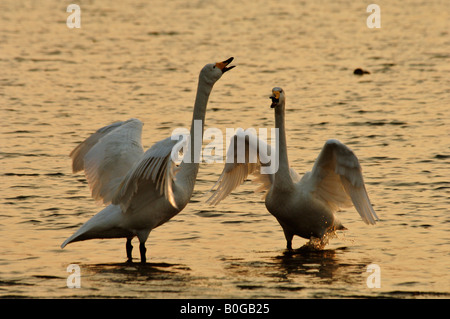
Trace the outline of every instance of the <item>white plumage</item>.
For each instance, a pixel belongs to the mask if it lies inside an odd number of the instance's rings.
[[[84,170],[89,185],[94,199],[109,205],[122,179],[128,172],[133,165],[140,159],[144,152],[141,142],[141,138],[143,123],[137,119],[131,119],[124,122],[117,122],[100,129],[75,148],[70,155],[73,163],[72,167],[74,173]]]
[[[311,171],[306,173],[301,177],[294,169],[289,166],[287,151],[285,125],[285,92],[280,88],[274,88],[271,107],[275,109],[275,125],[279,130],[279,150],[252,136],[250,131],[238,131],[232,139],[227,154],[228,158],[223,171],[217,183],[213,188],[214,192],[208,200],[211,205],[216,205],[247,179],[248,175],[252,174],[256,176],[255,182],[262,184],[256,190],[264,192],[265,204],[267,209],[278,221],[282,227],[286,238],[288,250],[292,248],[292,239],[295,234],[308,239],[321,238],[319,247],[324,247],[326,235],[340,229],[345,229],[335,215],[339,208],[351,206],[353,204],[363,221],[367,224],[374,224],[378,219],[367,194],[359,162],[353,151],[337,140],[333,139],[326,141]],[[269,154],[277,153],[275,159],[279,161],[277,171],[272,174],[261,174],[261,169],[273,163],[268,162],[268,158],[257,157],[256,163],[250,163],[248,154],[252,151],[259,155],[264,153],[259,152],[259,148],[267,148]],[[236,146],[239,140],[245,141],[246,161],[239,163],[236,153]]]
[[[140,242],[141,262],[146,262],[146,252],[145,243],[151,230],[163,224],[180,212],[188,203],[192,195],[199,166],[191,158],[182,161],[177,168],[171,157],[172,149],[179,141],[170,137],[156,143],[144,153],[141,142],[142,122],[136,119],[130,120],[109,125],[98,130],[73,150],[71,154],[74,172],[84,171],[94,199],[108,205],[84,224],[71,236],[62,243],[61,248],[72,242],[97,238],[127,238],[126,247],[128,260],[132,259],[132,250],[131,239],[137,235]],[[190,138],[188,145],[193,151],[187,154],[195,157],[202,147],[195,147],[196,141],[194,137],[194,121],[204,122],[208,99],[214,84],[227,71],[234,67],[227,67],[233,57],[223,62],[208,64],[200,71],[193,115]]]

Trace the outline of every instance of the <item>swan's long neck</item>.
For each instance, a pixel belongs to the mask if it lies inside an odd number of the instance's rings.
[[[190,134],[189,152],[190,156],[183,161],[180,166],[180,170],[176,176],[177,184],[187,191],[191,195],[193,190],[199,167],[201,155],[205,117],[208,100],[212,89],[212,85],[207,84],[199,78],[199,80],[191,125]]]
[[[275,108],[275,127],[278,128],[279,134],[279,151],[278,155],[279,165],[277,172],[275,173],[274,186],[275,189],[289,190],[293,188],[293,183],[292,179],[290,175],[290,171],[287,150],[286,136],[285,121],[285,103],[283,100],[282,105]]]

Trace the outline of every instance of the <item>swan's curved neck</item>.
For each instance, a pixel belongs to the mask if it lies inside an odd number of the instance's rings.
[[[200,163],[202,146],[204,125],[207,103],[213,86],[206,83],[200,78],[198,84],[197,92],[194,107],[193,115],[191,124],[189,149],[187,153],[187,158],[184,159],[180,166],[180,170],[177,175],[177,183],[190,193],[192,193],[197,175]]]
[[[282,105],[275,108],[275,127],[278,128],[279,134],[279,151],[278,155],[279,165],[277,172],[275,173],[274,184],[273,184],[275,188],[280,189],[289,190],[293,188],[293,183],[292,179],[290,175],[290,171],[287,150],[286,136],[285,121],[285,103],[283,100]]]

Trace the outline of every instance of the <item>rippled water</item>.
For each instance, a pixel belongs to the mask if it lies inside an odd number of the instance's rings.
[[[449,218],[450,198],[450,47],[448,1],[377,1],[381,9],[381,30],[366,27],[366,3],[359,1],[254,1],[245,5],[240,1],[81,1],[81,29],[68,29],[66,23],[68,1],[3,0],[0,5],[0,98],[1,115],[0,174],[3,186],[0,195],[0,297],[258,298],[332,298],[349,297],[446,298],[450,296]],[[287,124],[290,162],[300,174],[309,170],[327,138],[337,138],[351,147],[361,161],[369,195],[381,220],[375,227],[367,227],[352,208],[339,213],[348,231],[339,233],[323,251],[287,253],[282,229],[271,215],[248,182],[215,208],[204,203],[222,168],[222,164],[202,164],[192,202],[168,223],[152,231],[147,243],[149,264],[125,264],[125,240],[94,240],[72,244],[61,250],[60,243],[100,209],[91,198],[84,176],[71,174],[70,151],[96,129],[115,121],[136,117],[144,122],[143,141],[145,148],[170,135],[174,128],[189,126],[198,72],[204,64],[223,60],[234,55],[236,68],[223,76],[213,89],[206,117],[206,128],[273,127],[274,120],[268,97],[273,86],[282,86],[287,93]],[[68,264],[79,264],[81,272],[81,289],[68,289],[66,284]],[[380,265],[381,288],[367,287],[368,264]],[[371,72],[361,77],[352,74],[358,66]],[[301,247],[306,241],[297,237],[293,246]]]

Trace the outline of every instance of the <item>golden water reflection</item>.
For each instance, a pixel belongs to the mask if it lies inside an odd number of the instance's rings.
[[[67,29],[66,2],[8,0],[0,2],[0,105],[3,124],[0,128],[1,193],[0,232],[0,295],[10,297],[75,297],[190,298],[265,297],[290,298],[339,297],[402,297],[411,298],[448,297],[450,262],[448,254],[449,163],[449,79],[450,65],[449,18],[443,1],[378,1],[382,11],[382,29],[368,29],[365,23],[367,16],[365,3],[348,1],[278,2],[263,0],[249,3],[188,1],[83,1],[81,29]],[[282,86],[287,95],[287,138],[290,163],[301,174],[310,169],[326,139],[337,138],[351,147],[360,159],[369,195],[381,220],[376,227],[366,227],[351,208],[339,214],[348,231],[331,241],[324,252],[308,255],[284,253],[284,236],[275,219],[269,215],[250,182],[245,184],[217,207],[208,207],[204,201],[222,169],[222,164],[202,164],[191,204],[170,222],[152,232],[149,239],[150,266],[125,265],[125,240],[87,241],[59,249],[61,242],[101,208],[92,201],[84,176],[71,174],[69,152],[95,130],[115,121],[136,117],[144,121],[143,142],[145,148],[170,135],[174,128],[189,126],[198,72],[205,63],[220,61],[234,55],[236,67],[216,84],[208,106],[205,128],[274,127],[273,116],[268,97],[273,86]],[[382,268],[382,287],[376,290],[366,287],[366,266],[373,262]],[[75,263],[81,265],[82,289],[74,290],[66,288],[67,265]],[[352,71],[359,66],[371,73],[357,78]],[[297,237],[293,244],[299,248],[305,242]]]

